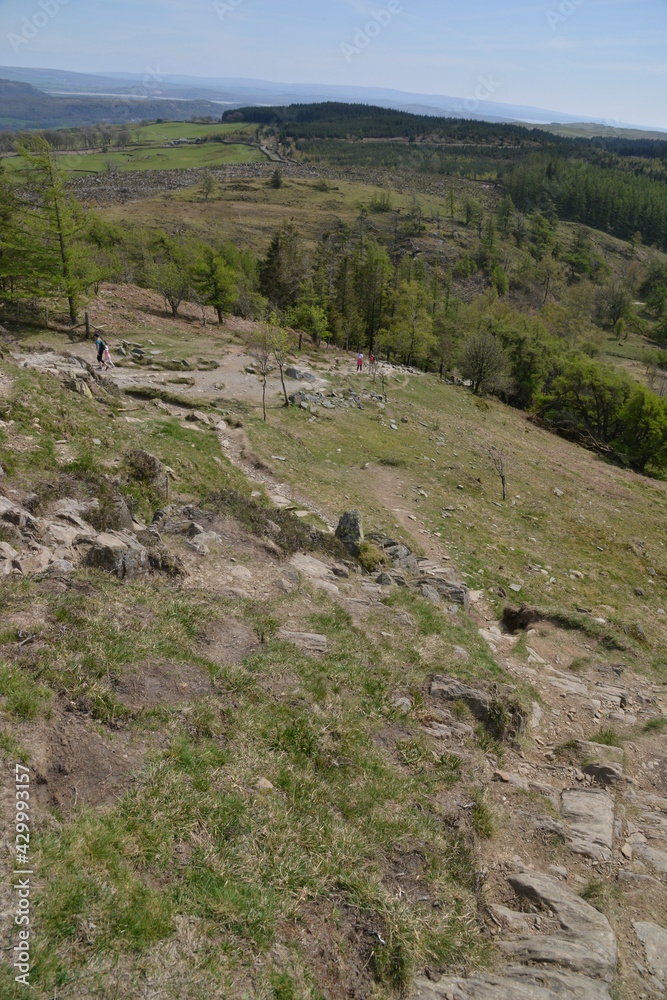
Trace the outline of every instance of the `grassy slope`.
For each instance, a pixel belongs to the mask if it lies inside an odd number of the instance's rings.
[[[279,445],[288,459],[286,473],[295,484],[309,474],[334,511],[347,503],[357,504],[390,533],[397,521],[407,527],[404,511],[414,512],[419,529],[440,533],[454,560],[468,570],[470,585],[491,589],[492,599],[500,611],[504,602],[493,595],[494,589],[516,583],[522,586],[520,600],[577,617],[579,607],[610,620],[610,634],[622,640],[622,628],[640,620],[651,633],[656,667],[664,673],[665,653],[664,619],[656,613],[667,604],[667,556],[660,518],[667,494],[666,485],[618,469],[530,424],[525,416],[494,401],[478,402],[466,391],[439,384],[435,376],[422,376],[389,386],[387,414],[399,420],[399,432],[391,431],[371,403],[363,410],[346,411],[344,419],[322,419],[312,425],[299,410],[279,414],[280,432],[257,421],[252,427],[253,442],[260,452],[269,457]],[[500,505],[500,483],[484,450],[491,444],[503,449],[508,457],[509,503]],[[648,598],[637,598],[634,587],[645,588]],[[584,574],[584,580],[570,578],[573,570]],[[392,490],[393,502],[386,502],[386,490]],[[566,496],[558,498],[553,489],[563,490]],[[651,585],[649,568],[658,576]],[[421,487],[428,497],[414,492]]]
[[[289,926],[306,906],[320,913],[335,940],[337,923],[365,920],[364,956],[349,955],[350,963],[367,963],[372,952],[371,924],[389,943],[373,962],[378,981],[398,984],[427,959],[462,966],[485,949],[474,920],[476,876],[473,857],[459,835],[443,826],[431,804],[434,793],[457,779],[458,762],[437,764],[418,740],[404,764],[375,739],[391,718],[390,696],[398,686],[419,689],[425,672],[411,636],[381,616],[361,633],[341,608],[301,591],[260,607],[252,601],[231,601],[160,580],[123,584],[83,570],[76,575],[85,593],[60,595],[33,583],[4,583],[0,595],[6,627],[1,638],[0,696],[3,712],[1,746],[8,760],[27,756],[20,744],[42,720],[58,723],[63,702],[88,706],[78,724],[98,730],[113,745],[124,734],[145,748],[145,765],[131,794],[103,813],[77,806],[69,817],[35,821],[34,859],[37,877],[35,961],[32,982],[40,995],[72,996],[82,989],[90,996],[124,995],[123,976],[160,978],[168,949],[172,958],[164,988],[170,997],[226,996],[225,985],[248,977],[256,959],[279,941],[282,949],[257,976],[258,989],[300,989],[275,996],[320,997],[305,959],[290,942]],[[116,404],[101,418],[100,405],[56,389],[51,379],[10,369],[15,385],[10,409],[24,450],[0,449],[13,483],[46,496],[95,494],[100,474],[132,446],[148,446],[175,468],[182,493],[194,500],[220,484],[242,486],[236,473],[211,461],[222,454],[216,437],[185,429],[148,406],[132,410],[142,424],[126,424]],[[134,711],[119,703],[114,692],[118,679],[154,660],[200,667],[213,681],[216,694],[183,706]],[[211,620],[236,620],[268,638],[264,648],[245,662],[226,668],[207,660],[200,641]],[[443,900],[443,909],[397,901],[385,870],[392,859],[413,848],[419,852],[427,896]],[[305,617],[304,625],[328,634],[332,652],[322,663],[310,660],[271,637],[292,610]],[[489,672],[489,662],[468,621],[454,625],[407,596],[422,635],[445,634],[479,649],[481,673]],[[26,657],[16,657],[16,627],[10,624],[33,598],[43,611],[38,639]],[[78,456],[59,476],[54,458],[55,440],[68,435]],[[253,785],[264,775],[279,789],[275,796],[259,796]],[[101,449],[86,445],[90,426],[100,427]],[[277,700],[266,687],[269,680],[292,694]],[[5,997],[17,995],[5,969]],[[380,636],[380,625],[395,629],[391,639]],[[190,928],[187,946],[182,941],[183,920]],[[139,495],[140,509],[149,514],[148,499]]]
[[[406,692],[419,706],[427,673],[441,670],[475,680],[504,679],[467,616],[451,619],[419,599],[399,592],[360,629],[338,604],[304,590],[259,604],[155,580],[127,585],[81,570],[77,580],[96,596],[53,594],[33,583],[3,583],[0,593],[4,619],[11,623],[33,598],[44,610],[39,641],[17,657],[14,624],[1,637],[2,748],[13,760],[29,726],[60,717],[63,700],[89,704],[77,724],[98,729],[112,744],[124,737],[143,748],[144,762],[131,793],[104,812],[78,807],[68,816],[38,821],[33,855],[38,876],[36,961],[32,978],[40,996],[134,996],[137,982],[173,998],[249,995],[316,1000],[322,996],[314,969],[329,968],[323,990],[341,993],[345,981],[330,971],[337,964],[365,967],[369,979],[360,995],[385,996],[417,967],[460,968],[483,959],[488,950],[478,920],[474,839],[490,832],[480,814],[468,829],[450,825],[447,795],[461,777],[473,786],[483,747],[471,761],[433,760],[416,724],[400,718],[391,704],[396,691]],[[358,503],[371,525],[434,545],[419,529],[439,532],[455,563],[500,608],[494,587],[522,583],[522,598],[575,619],[641,669],[664,678],[665,636],[657,611],[664,603],[667,568],[660,518],[666,485],[624,473],[526,423],[525,417],[494,402],[479,406],[466,391],[443,386],[432,377],[401,378],[389,384],[387,410],[343,410],[310,424],[301,411],[272,410],[266,427],[255,411],[245,422],[256,451],[288,457],[280,472],[334,511]],[[100,478],[132,446],[148,447],[175,468],[182,494],[198,499],[220,484],[248,490],[225,461],[216,437],[185,428],[150,405],[132,403],[136,425],[124,421],[122,396],[108,405],[84,401],[42,377],[7,367],[15,381],[10,408],[24,450],[17,451],[0,438],[0,459],[15,483],[50,497],[45,479],[66,495],[95,493]],[[212,695],[151,711],[127,709],[114,696],[118,679],[154,660],[203,669],[215,685]],[[208,660],[201,640],[211,622],[237,620],[268,640],[244,662],[226,666]],[[292,613],[303,627],[328,634],[331,654],[313,661],[276,640],[275,630]],[[510,503],[497,507],[498,485],[480,448],[486,441],[505,447],[510,455]],[[325,927],[335,961],[317,964],[293,928]],[[398,896],[392,872],[403,869],[413,857],[420,875],[413,895]],[[68,470],[57,471],[54,443],[66,434],[78,456]],[[221,344],[193,334],[196,356],[217,355]],[[622,627],[640,620],[651,647],[637,644]],[[270,778],[277,791],[267,796],[254,789],[258,777]],[[469,649],[471,660],[457,663],[450,652],[455,644]],[[609,620],[603,627],[576,610],[583,607]],[[100,428],[101,449],[89,447],[90,427]],[[380,416],[398,418],[398,433],[380,425]],[[556,585],[527,567],[547,565]],[[150,513],[150,497],[137,495],[142,513]],[[394,616],[407,609],[415,627]],[[644,600],[633,595],[638,584],[648,592]],[[7,976],[5,996],[16,995]],[[359,940],[346,936],[353,923]],[[648,584],[649,566],[659,575]]]

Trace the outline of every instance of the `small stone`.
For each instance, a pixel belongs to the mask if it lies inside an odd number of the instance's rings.
[[[632,846],[627,842],[622,846],[621,851],[622,855],[628,860],[632,860],[633,854]]]
[[[511,584],[509,588],[511,590],[516,593],[520,593],[522,589],[522,586],[517,584]]]
[[[568,873],[567,869],[561,866],[555,865],[551,865],[550,870],[555,876],[568,880]]]
[[[404,713],[410,712],[413,706],[409,698],[401,697],[396,699],[395,699],[393,703],[395,708]]]
[[[640,587],[636,587],[634,592],[636,596],[640,597],[644,597],[645,595],[645,591]]]
[[[202,556],[208,556],[210,553],[210,549],[200,537],[194,537],[194,538],[186,540],[185,544],[193,551]]]
[[[565,495],[564,491],[558,488],[555,488],[553,492],[556,497],[562,497]]]
[[[259,791],[264,792],[268,792],[273,791],[275,787],[268,779],[264,778],[260,778],[256,783],[255,788]]]
[[[248,581],[250,581],[254,578],[252,572],[245,567],[241,566],[236,566],[232,571],[231,575],[237,579]]]

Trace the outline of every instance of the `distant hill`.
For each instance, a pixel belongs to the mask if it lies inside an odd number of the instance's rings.
[[[0,79],[0,98],[2,101],[14,99],[27,99],[46,96],[33,86],[27,83],[4,79]]]
[[[328,102],[361,103],[429,116],[511,123],[522,123],[544,127],[572,124],[576,127],[591,125],[605,129],[605,125],[598,119],[530,106],[504,104],[499,102],[433,94],[416,94],[389,88],[335,85],[316,83],[308,84],[280,83],[249,78],[204,78],[180,75],[163,75],[149,70],[142,74],[107,72],[96,74],[75,73],[57,69],[10,67],[0,67],[0,77],[29,83],[52,95],[83,96],[133,95],[138,91],[147,98],[171,101],[213,101],[227,106],[268,105],[280,106],[295,104]],[[623,129],[637,126],[614,122],[614,126]],[[649,129],[640,129],[649,138],[652,134]]]
[[[286,135],[296,140],[353,140],[402,141],[411,143],[414,151],[421,147],[431,149],[433,143],[469,147],[484,147],[496,157],[523,155],[523,150],[536,150],[540,148],[567,156],[603,149],[622,156],[667,159],[667,143],[651,137],[661,134],[637,132],[638,138],[625,138],[626,133],[603,135],[562,135],[545,127],[532,127],[525,123],[513,124],[430,116],[363,104],[326,103],[295,104],[283,107],[250,107],[229,109],[223,114],[223,121],[253,123],[280,128]]]
[[[100,123],[120,124],[159,118],[175,121],[186,121],[194,118],[205,117],[220,118],[221,107],[208,101],[152,100],[128,96],[120,97],[54,96],[43,92],[28,83],[0,79],[0,127],[11,130],[26,128],[39,128],[43,129],[91,125]]]

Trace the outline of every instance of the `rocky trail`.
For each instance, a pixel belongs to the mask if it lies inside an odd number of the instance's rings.
[[[151,526],[135,521],[127,510],[121,510],[121,530],[98,532],[90,523],[96,507],[62,500],[38,518],[20,498],[0,497],[0,525],[15,534],[13,543],[0,542],[0,574],[66,580],[78,564],[95,565],[124,578],[156,571],[181,575],[193,585],[212,584],[223,594],[259,597],[305,585],[347,608],[356,622],[362,621],[396,587],[411,587],[447,615],[471,614],[482,639],[507,680],[481,688],[442,673],[429,677],[419,707],[405,691],[395,691],[396,711],[417,722],[435,754],[453,753],[471,763],[477,746],[474,726],[460,716],[464,704],[473,722],[490,723],[502,708],[509,739],[487,747],[482,770],[472,775],[497,820],[497,836],[482,842],[487,930],[496,947],[490,971],[466,977],[440,975],[432,969],[419,979],[411,997],[427,1000],[625,1000],[667,997],[667,738],[658,721],[667,717],[667,690],[633,670],[628,662],[583,631],[568,630],[525,609],[498,622],[480,591],[471,591],[436,538],[429,538],[429,557],[418,558],[409,546],[378,534],[369,536],[386,556],[387,566],[378,576],[361,575],[356,564],[297,554],[285,563],[269,540],[256,541],[251,568],[230,557],[221,520],[195,508],[168,504],[168,471],[156,464],[152,473],[166,504]],[[304,516],[315,513],[333,530],[338,517],[286,483],[253,454],[243,431],[227,420],[161,402],[176,417],[216,430],[227,458],[258,488],[265,488],[275,506]],[[97,376],[83,360],[59,355],[23,355],[14,360],[52,372],[85,393]],[[288,388],[302,407],[364,405],[360,395],[338,392],[332,397],[322,381],[304,393],[302,377],[294,377]],[[257,378],[246,371],[248,359],[238,352],[226,371],[194,375],[196,392],[210,387],[214,378],[237,386],[240,397],[249,386],[256,404]],[[315,657],[327,651],[327,636],[306,632],[297,620],[281,629],[281,636]],[[122,388],[147,376],[118,370],[103,376]],[[459,786],[450,805],[455,812],[473,808],[465,788]],[[450,650],[452,665],[466,664],[469,652],[460,646]],[[415,518],[403,510],[404,530],[416,532]],[[529,691],[530,711],[517,707]]]

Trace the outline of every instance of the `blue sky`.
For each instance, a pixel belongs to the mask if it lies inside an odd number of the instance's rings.
[[[667,128],[667,0],[550,0],[501,3],[495,0],[328,0],[324,3],[302,0],[47,0],[0,0],[0,64],[77,70],[248,77],[285,82],[320,83],[391,87],[418,93],[442,94],[471,99],[478,96],[504,103],[531,105],[565,112],[663,128]],[[8,36],[22,32],[25,17],[40,24],[34,38],[16,48]],[[379,11],[385,26],[374,28],[368,45],[359,34]],[[390,4],[401,9],[390,15],[385,12]]]

